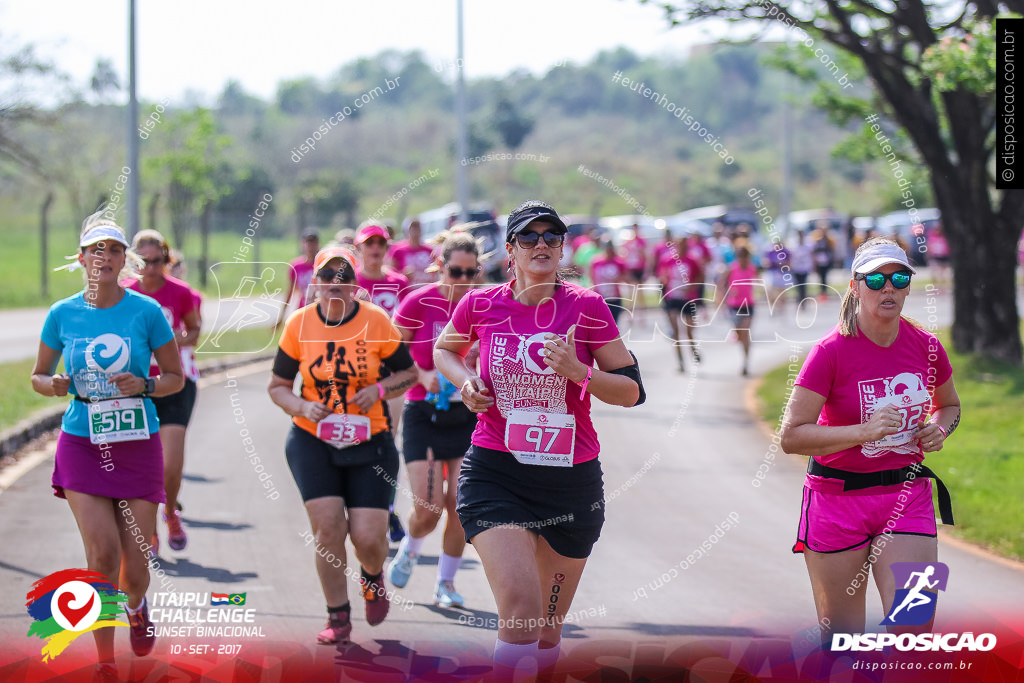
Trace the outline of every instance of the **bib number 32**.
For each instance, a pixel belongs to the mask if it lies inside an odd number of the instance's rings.
[[[572,467],[575,438],[575,416],[565,414],[547,413],[513,410],[508,416],[506,424],[505,445],[521,464],[567,467]]]

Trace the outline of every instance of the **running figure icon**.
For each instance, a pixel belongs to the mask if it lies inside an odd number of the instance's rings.
[[[932,582],[928,581],[935,573],[934,565],[928,565],[922,572],[912,572],[905,583],[904,588],[909,590],[903,600],[885,619],[890,623],[896,624],[895,616],[905,608],[909,611],[916,607],[930,604],[934,602],[934,595],[923,592],[925,588],[932,589],[936,588],[940,582],[939,578]],[[911,584],[915,582],[916,577],[916,584],[911,588]]]

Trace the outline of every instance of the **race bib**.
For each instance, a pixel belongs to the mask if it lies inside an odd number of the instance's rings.
[[[370,431],[370,419],[366,416],[353,415],[346,413],[328,415],[317,424],[317,437],[335,447],[340,449],[349,447],[369,440],[371,436]]]
[[[575,416],[570,414],[545,413],[520,410],[513,410],[508,413],[505,434],[505,446],[513,454],[517,461],[523,464],[565,467],[572,467],[575,439]]]
[[[148,439],[150,436],[144,402],[142,398],[120,398],[88,403],[90,439],[91,443],[98,444]]]

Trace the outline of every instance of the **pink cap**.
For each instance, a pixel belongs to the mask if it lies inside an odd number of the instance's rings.
[[[384,238],[386,242],[390,242],[390,235],[387,229],[383,226],[374,224],[362,227],[357,233],[355,240],[355,244],[358,245],[363,243],[373,237],[380,237]]]

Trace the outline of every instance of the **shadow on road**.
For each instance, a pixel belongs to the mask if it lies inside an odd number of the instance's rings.
[[[213,529],[223,531],[238,531],[252,528],[252,524],[244,523],[216,522],[207,522],[198,520],[188,517],[181,517],[188,527],[197,528]]]
[[[439,557],[435,555],[430,555],[420,554],[417,558],[416,566],[438,566]],[[459,567],[460,571],[477,568],[480,563],[476,560],[471,558],[463,557]],[[393,559],[397,553],[397,548],[389,548],[388,558]]]
[[[465,608],[457,609],[442,608],[432,604],[419,603],[420,605],[437,615],[466,628],[496,631],[499,623],[498,615],[492,612]],[[583,632],[584,628],[573,623],[563,623],[562,638],[584,638]]]
[[[414,680],[443,671],[447,680],[480,680],[492,670],[489,664],[460,665],[459,658],[433,655],[422,655],[397,640],[377,640],[381,650],[376,654],[356,643],[338,646],[335,661],[336,668],[348,671],[364,671],[379,675],[387,673],[407,675],[405,680]],[[384,662],[389,663],[387,667],[381,667]],[[392,667],[400,665],[400,671]]]
[[[627,625],[624,630],[640,633],[651,636],[692,636],[715,637],[738,637],[749,638],[760,637],[760,633],[754,630],[746,628],[723,627],[694,624],[662,624],[638,622],[633,622]]]
[[[160,566],[168,575],[178,577],[199,577],[204,578],[213,583],[238,583],[252,579],[257,578],[259,574],[252,572],[246,572],[236,573],[224,568],[208,567],[194,563],[187,559],[178,559],[174,561],[161,557]]]

